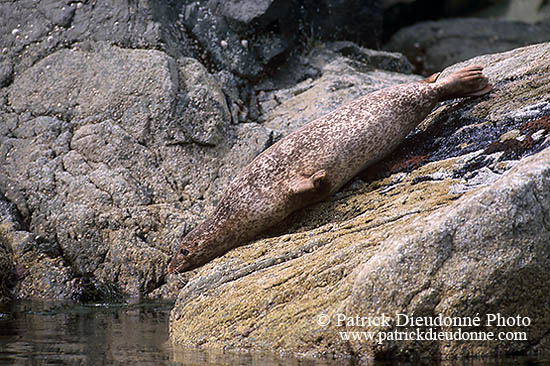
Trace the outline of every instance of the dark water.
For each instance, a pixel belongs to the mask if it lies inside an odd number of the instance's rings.
[[[255,353],[241,354],[226,352],[206,352],[178,349],[173,349],[168,341],[168,324],[171,303],[108,304],[81,305],[45,302],[19,302],[7,307],[0,307],[0,365],[172,365],[189,365],[204,366],[223,365],[240,366],[273,365],[320,366],[355,365],[351,360],[310,360]],[[550,366],[550,361],[521,358],[500,360],[472,360],[441,363],[442,366],[501,366],[524,365]],[[376,363],[376,366],[397,365],[396,363]],[[412,364],[402,362],[403,366]]]

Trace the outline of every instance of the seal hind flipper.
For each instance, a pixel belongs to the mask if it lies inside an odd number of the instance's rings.
[[[322,180],[326,177],[326,171],[323,169],[316,172],[309,177],[299,177],[292,180],[289,184],[289,189],[292,194],[300,194],[317,189],[320,185]]]
[[[453,72],[442,79],[438,80],[436,84],[440,90],[441,100],[445,100],[460,97],[480,96],[485,94],[492,90],[492,85],[486,76],[482,74],[483,67],[479,65],[471,65]]]
[[[493,86],[490,82],[486,87],[478,91],[470,93],[464,94],[463,97],[481,96],[485,94],[486,94],[492,90]]]

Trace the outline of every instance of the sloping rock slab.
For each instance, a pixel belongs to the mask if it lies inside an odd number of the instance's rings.
[[[550,141],[543,137],[516,156],[508,156],[506,151],[493,151],[485,147],[519,124],[542,126],[548,112],[545,107],[548,67],[535,56],[548,51],[550,44],[541,44],[497,55],[484,56],[467,62],[489,65],[487,72],[496,87],[487,97],[449,102],[436,109],[404,145],[426,132],[454,135],[460,126],[481,129],[500,123],[501,129],[485,137],[483,145],[473,152],[460,149],[471,142],[457,139],[445,155],[438,149],[429,151],[427,160],[403,171],[366,183],[356,181],[329,201],[294,214],[264,239],[234,250],[186,276],[190,281],[181,292],[171,315],[170,336],[174,344],[230,349],[258,349],[315,355],[328,354],[353,355],[361,359],[430,357],[436,358],[541,352],[549,352],[548,334],[550,277],[547,272],[550,259]],[[428,317],[481,317],[480,326],[464,327],[460,331],[527,332],[527,341],[409,341],[344,340],[340,331],[372,331],[374,335],[405,329],[395,323],[358,327],[351,323],[338,324],[338,315],[397,318],[397,314]],[[529,325],[499,328],[486,323],[488,313],[529,319]],[[457,331],[456,327],[442,326],[437,331]],[[544,136],[549,132],[542,128],[538,133]],[[440,130],[429,128],[443,124]]]

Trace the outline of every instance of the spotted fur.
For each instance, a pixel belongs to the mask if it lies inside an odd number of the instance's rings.
[[[474,66],[457,71],[441,81],[436,82],[437,76],[432,77],[423,82],[413,82],[383,89],[359,98],[304,126],[264,151],[242,170],[230,184],[214,212],[184,238],[169,267],[169,272],[179,272],[196,268],[237,246],[244,244],[267,228],[280,221],[294,211],[327,198],[369,165],[379,161],[403,141],[407,134],[427,116],[438,101],[454,97],[484,94],[490,90],[487,78],[481,74],[481,67]]]

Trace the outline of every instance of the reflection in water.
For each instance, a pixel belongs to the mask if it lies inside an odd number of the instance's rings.
[[[0,363],[9,362],[28,365],[46,364],[67,365],[109,365],[129,362],[139,365],[168,365],[170,357],[164,346],[167,340],[167,325],[171,304],[164,303],[133,305],[81,305],[53,303],[20,302],[7,309],[0,310],[5,315],[0,317]]]
[[[183,365],[204,366],[215,365],[238,366],[287,366],[317,366],[356,365],[353,361],[344,359],[336,360],[307,360],[260,353],[236,353],[216,351],[174,350],[168,341],[168,324],[169,314],[172,304],[163,302],[134,304],[107,304],[81,305],[46,302],[19,302],[7,307],[0,307],[0,365],[119,365],[123,364],[142,365]],[[508,359],[506,360],[468,360],[441,363],[440,366],[498,366],[527,365],[550,366],[550,362],[530,359]],[[376,366],[399,365],[396,363],[377,363]],[[415,365],[420,363],[401,363],[402,366]],[[425,365],[434,365],[431,361]]]

